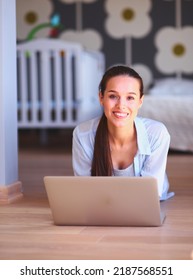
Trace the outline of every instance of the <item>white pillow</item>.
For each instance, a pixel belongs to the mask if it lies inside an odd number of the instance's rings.
[[[168,78],[164,78],[166,79],[162,79],[156,80],[154,86],[150,89],[149,90],[149,94],[154,95],[179,95],[185,95],[183,96],[189,95],[193,95],[193,81],[191,80],[186,79]]]

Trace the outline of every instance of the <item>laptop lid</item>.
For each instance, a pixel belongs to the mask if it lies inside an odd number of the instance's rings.
[[[55,225],[71,225],[76,226],[80,225],[89,226],[159,226],[162,224],[165,217],[160,210],[160,203],[158,193],[157,180],[152,177],[104,177],[60,176],[44,176],[44,182]]]

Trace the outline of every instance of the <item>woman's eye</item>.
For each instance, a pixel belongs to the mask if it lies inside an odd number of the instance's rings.
[[[108,98],[112,99],[116,99],[118,97],[116,95],[112,94],[108,96],[110,97]]]
[[[134,97],[132,96],[128,96],[127,99],[130,100],[134,100]]]

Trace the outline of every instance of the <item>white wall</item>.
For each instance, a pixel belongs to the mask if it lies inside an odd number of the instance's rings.
[[[6,186],[15,183],[18,179],[18,151],[17,128],[17,105],[16,74],[16,23],[15,0],[0,0],[0,186]]]

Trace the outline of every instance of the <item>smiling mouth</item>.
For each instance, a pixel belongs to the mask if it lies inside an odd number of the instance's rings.
[[[130,113],[122,112],[113,112],[114,116],[117,118],[126,118],[129,114]]]

